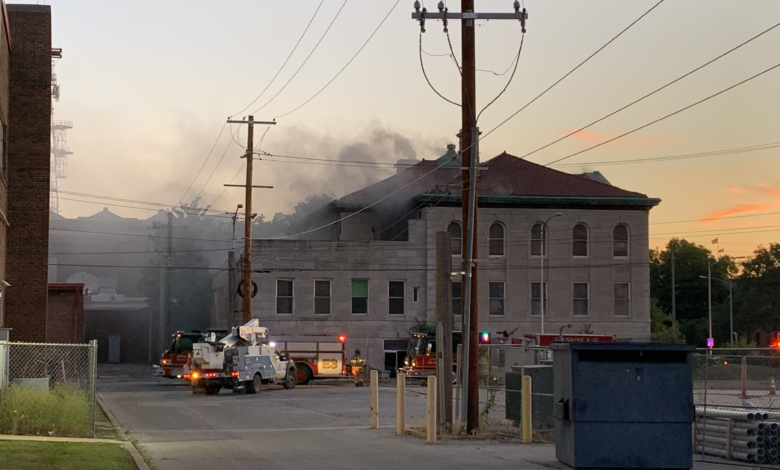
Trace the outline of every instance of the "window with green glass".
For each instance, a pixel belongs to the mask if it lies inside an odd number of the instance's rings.
[[[352,279],[352,314],[368,314],[368,279]]]

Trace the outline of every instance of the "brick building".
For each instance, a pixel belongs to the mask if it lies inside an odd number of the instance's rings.
[[[5,302],[0,326],[12,329],[10,337],[14,341],[45,341],[46,337],[47,293],[48,236],[50,159],[51,73],[51,13],[49,5],[5,5],[3,1],[3,30],[0,54],[0,92],[2,103],[0,114],[3,131],[3,157],[2,188],[0,192],[0,207],[3,211],[0,231],[2,258],[0,265],[6,270],[1,274],[4,281],[0,290]]]
[[[53,343],[84,343],[84,283],[53,283],[48,285],[48,306],[46,320],[46,342]]]
[[[648,214],[660,200],[612,186],[600,174],[573,175],[546,168],[504,153],[479,165],[488,168],[478,176],[478,231],[479,329],[492,332],[517,330],[515,336],[540,332],[541,294],[544,298],[546,332],[557,332],[562,325],[572,324],[571,333],[582,328],[627,339],[650,340],[648,241]],[[305,235],[309,240],[253,240],[253,266],[259,290],[253,301],[252,314],[275,334],[347,334],[348,348],[360,347],[374,368],[392,368],[413,326],[435,320],[435,233],[448,230],[453,239],[452,269],[457,272],[461,262],[461,170],[453,145],[447,154],[435,161],[422,161],[382,181],[333,202],[313,217],[311,229],[321,228]],[[214,320],[228,307],[227,274],[222,273],[214,279]],[[461,277],[452,277],[454,327],[461,330]],[[549,223],[549,236],[542,236],[541,224],[559,212]],[[543,288],[540,283],[542,261],[545,265]]]

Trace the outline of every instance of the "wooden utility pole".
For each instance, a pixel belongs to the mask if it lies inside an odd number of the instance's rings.
[[[227,323],[226,325],[229,333],[235,325],[236,327],[236,311],[235,307],[236,287],[236,277],[235,250],[230,250],[228,253],[228,293],[227,305],[229,309],[227,313]]]
[[[453,414],[452,405],[452,384],[453,380],[452,371],[453,367],[452,360],[452,326],[453,322],[452,309],[452,284],[451,280],[452,272],[451,237],[447,231],[436,232],[436,315],[437,373],[439,386],[439,422],[443,433],[449,433],[452,429]]]
[[[479,132],[477,126],[475,47],[475,20],[482,19],[492,20],[507,19],[520,21],[525,33],[525,22],[528,16],[524,8],[521,12],[519,1],[514,2],[515,13],[474,13],[474,0],[461,0],[461,13],[449,12],[444,6],[443,2],[439,2],[439,13],[428,12],[426,8],[420,9],[420,2],[415,0],[415,11],[411,16],[420,22],[421,30],[425,33],[425,19],[461,20],[462,31],[461,54],[462,96],[461,100],[462,116],[461,139],[462,171],[463,191],[462,189],[463,250],[464,258],[462,284],[464,291],[463,303],[464,365],[464,382],[467,388],[465,403],[466,412],[462,414],[467,420],[466,430],[470,433],[479,428],[479,394],[478,333],[479,325],[478,302],[478,281],[476,265],[473,261],[478,255],[476,179],[477,173]]]
[[[242,283],[244,323],[249,322],[252,318],[252,232],[252,204],[254,145],[253,140],[253,128],[254,124],[261,124],[272,125],[277,124],[273,121],[254,121],[254,117],[250,115],[246,121],[240,120],[227,120],[228,123],[248,124],[246,159],[246,174],[244,214],[245,229],[244,240],[243,285]],[[261,186],[264,188],[271,188],[266,186]]]

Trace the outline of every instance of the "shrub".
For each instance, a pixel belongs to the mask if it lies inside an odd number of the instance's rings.
[[[91,426],[90,405],[84,392],[64,386],[57,385],[49,390],[39,390],[14,384],[0,392],[0,433],[8,434],[12,433],[14,411],[17,411],[17,433],[24,435],[50,435],[80,437],[88,437]]]

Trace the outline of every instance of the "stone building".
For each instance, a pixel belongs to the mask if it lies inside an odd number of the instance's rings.
[[[294,240],[253,240],[253,279],[260,287],[251,312],[276,335],[347,334],[348,349],[360,348],[375,369],[393,368],[399,350],[404,350],[410,327],[435,321],[435,233],[447,230],[452,236],[452,271],[461,271],[461,170],[453,145],[447,154],[435,161],[423,160],[382,181],[333,202],[311,218],[311,227]],[[541,331],[540,294],[544,294],[546,332],[557,332],[562,325],[572,324],[571,333],[582,329],[632,340],[650,340],[648,241],[648,211],[661,201],[613,186],[600,174],[572,175],[553,170],[504,153],[483,163],[478,180],[478,261],[480,331],[516,331],[514,337]],[[225,272],[214,278],[214,317],[230,303]],[[461,277],[459,273],[452,278],[454,324],[457,331],[461,323]],[[544,289],[539,287],[544,262]],[[542,231],[542,223],[548,220],[549,231]]]

